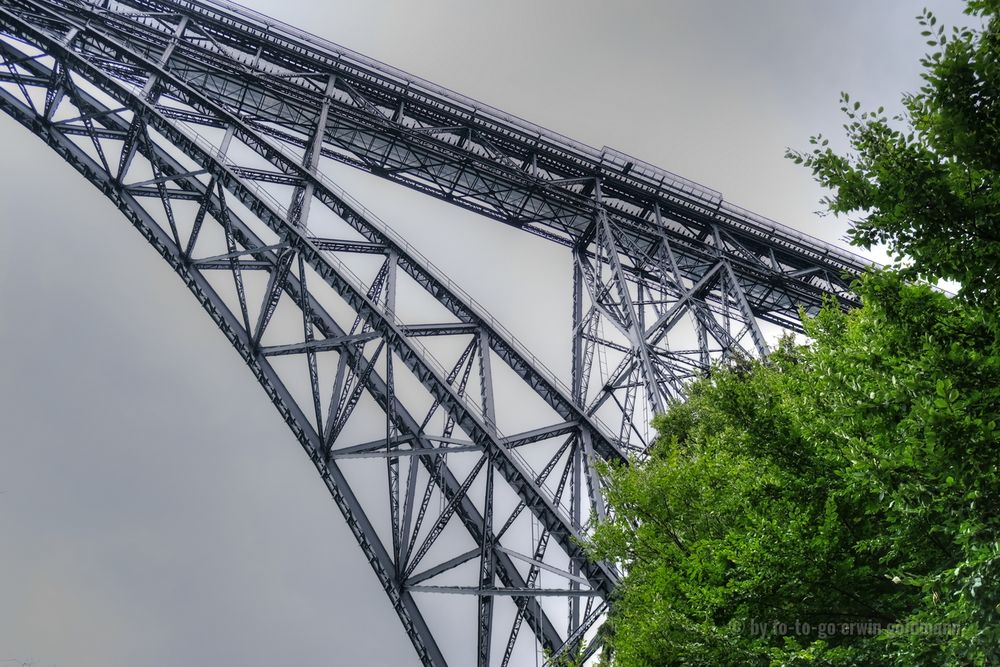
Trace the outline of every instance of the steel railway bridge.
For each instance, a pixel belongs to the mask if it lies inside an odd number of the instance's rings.
[[[813,313],[826,298],[852,304],[848,284],[867,262],[724,201],[720,194],[612,149],[596,150],[224,0],[0,0],[0,107],[65,159],[114,204],[180,277],[253,372],[326,484],[424,664],[521,664],[536,654],[594,653],[600,647],[600,622],[619,575],[611,564],[591,560],[579,544],[592,522],[605,514],[598,461],[623,461],[649,444],[648,416],[679,396],[686,380],[722,359],[766,353],[769,331],[799,330],[799,309]],[[355,167],[561,245],[572,262],[571,376],[559,379],[458,285],[327,176],[331,161]],[[474,622],[459,640],[452,636],[457,616],[438,613],[449,604]]]

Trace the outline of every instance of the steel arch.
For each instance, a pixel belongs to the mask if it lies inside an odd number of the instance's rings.
[[[573,538],[579,535],[516,460],[504,456],[512,448],[539,438],[571,434],[578,425],[567,423],[543,433],[523,434],[522,442],[500,441],[483,410],[470,409],[422,353],[405,344],[407,335],[426,333],[428,325],[410,332],[385,317],[387,313],[366,294],[346,266],[324,259],[316,245],[335,241],[313,239],[291,224],[217,156],[169,123],[148,100],[86,65],[53,38],[4,11],[5,31],[44,47],[54,64],[47,68],[42,59],[4,43],[3,51],[23,98],[0,90],[0,102],[6,112],[34,131],[109,197],[181,276],[251,368],[319,470],[385,588],[423,662],[444,665],[444,657],[418,611],[410,589],[459,563],[453,560],[421,572],[406,588],[397,544],[394,556],[383,544],[339,468],[335,455],[316,428],[322,417],[312,422],[270,363],[270,357],[336,347],[344,350],[347,361],[365,367],[359,378],[395,423],[390,425],[412,441],[415,451],[426,450],[438,461],[428,466],[448,503],[438,523],[456,515],[480,544],[480,558],[506,587],[480,582],[480,588],[468,588],[484,600],[482,662],[488,658],[492,597],[499,594],[513,597],[546,649],[559,650],[564,640],[539,605],[530,600],[539,595],[563,595],[570,591],[532,589],[525,579],[545,564],[532,565],[526,578],[517,568],[510,553],[491,532],[492,507],[480,512],[466,494],[471,474],[463,484],[441,464],[441,451],[393,394],[392,383],[382,379],[362,351],[349,349],[350,342],[368,342],[378,337],[433,390],[436,403],[449,407],[449,420],[471,436],[474,446],[485,451],[476,471],[489,459],[488,476],[494,467],[516,479],[524,505],[546,522],[545,544],[550,533],[565,545],[592,587],[591,596],[607,596],[615,577],[604,565],[586,562]],[[297,349],[260,347],[260,337],[270,315],[262,315],[252,327],[240,283],[242,271],[265,270],[271,277],[261,313],[270,313],[281,290],[303,305],[306,336]],[[194,234],[185,249],[177,233],[169,202],[186,199],[202,201],[192,228],[197,229],[208,216],[223,221],[231,248],[226,257],[193,260]],[[312,267],[379,330],[379,336],[345,333],[304,288],[304,263]],[[280,244],[263,242],[226,204],[227,191],[272,228],[285,234]],[[242,313],[229,307],[204,276],[205,271],[229,269],[237,283]],[[69,138],[86,134],[95,147],[115,141],[123,143],[117,173],[99,148],[95,159]],[[92,75],[89,80],[124,106],[116,109],[104,105],[61,71]],[[150,129],[156,130],[203,168],[196,174],[147,137]],[[141,183],[126,184],[135,155],[147,156],[157,175]],[[51,121],[63,95],[80,111],[80,124]],[[145,197],[159,200],[168,213],[169,230],[164,229],[139,201]],[[36,108],[28,91],[45,81],[45,107]],[[371,453],[371,448],[353,448],[344,455]],[[411,455],[411,459],[429,463],[430,457]],[[310,327],[325,337],[319,340],[309,333]],[[179,187],[166,195],[166,182]],[[209,184],[198,180],[197,175],[211,176]],[[297,258],[299,275],[291,270]],[[413,562],[405,574],[413,574]]]
[[[610,565],[591,560],[579,544],[589,518],[604,513],[596,458],[624,462],[626,447],[641,450],[648,442],[636,406],[660,410],[679,395],[684,381],[720,357],[766,351],[763,322],[795,330],[798,307],[813,309],[828,295],[850,304],[847,282],[864,262],[729,205],[718,194],[608,149],[597,152],[227,3],[174,0],[0,0],[0,107],[43,140],[109,197],[179,275],[252,370],[324,479],[425,665],[447,662],[416,597],[436,593],[473,596],[477,603],[476,663],[511,662],[524,622],[539,645],[554,653],[599,646],[594,626],[619,577]],[[572,387],[566,387],[458,286],[320,172],[323,158],[345,162],[570,247],[574,266]],[[544,422],[507,434],[500,427],[494,364],[511,369],[520,395],[537,397],[549,409]],[[356,459],[385,461],[388,526],[380,526],[344,469]],[[400,318],[404,286],[430,297],[444,315],[432,323]],[[384,433],[344,446],[365,395],[380,412]],[[279,308],[292,309],[301,329],[293,342],[268,343]],[[316,235],[307,225],[320,210],[332,212],[351,234]],[[435,552],[453,526],[460,526],[473,548],[452,555]],[[423,339],[453,340],[451,358],[442,367]],[[509,599],[515,612],[509,630],[495,622],[495,599]],[[288,358],[303,360],[308,380],[296,384],[280,366]],[[216,253],[201,256],[210,228],[225,242]],[[365,279],[357,277],[357,256],[379,259]],[[566,620],[555,621],[548,597],[565,600]],[[336,354],[336,370],[325,377],[320,359]],[[218,275],[231,277],[235,299],[222,293]],[[539,587],[541,571],[554,574],[561,586]],[[494,502],[505,493],[516,503],[501,510]],[[611,410],[615,433],[597,419]],[[272,198],[276,190],[290,196],[287,207]],[[255,295],[254,274],[266,277]]]

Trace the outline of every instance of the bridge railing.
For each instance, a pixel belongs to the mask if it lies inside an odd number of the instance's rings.
[[[169,0],[192,11],[222,14],[232,25],[238,15],[242,29],[254,33],[258,39],[281,41],[299,51],[310,51],[366,76],[375,76],[410,95],[422,94],[438,103],[451,106],[458,112],[524,138],[542,142],[576,157],[598,171],[605,170],[619,178],[627,167],[629,177],[665,197],[675,196],[715,211],[719,222],[736,228],[744,233],[778,243],[788,249],[806,253],[816,260],[831,263],[842,271],[855,272],[872,264],[870,260],[725,201],[719,192],[672,172],[609,147],[598,149],[476,100],[263,14],[226,0]]]

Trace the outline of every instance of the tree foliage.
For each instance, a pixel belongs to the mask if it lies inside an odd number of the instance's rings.
[[[747,361],[694,383],[687,400],[656,419],[660,437],[644,464],[608,470],[613,518],[598,528],[592,546],[597,556],[624,562],[628,574],[613,605],[609,628],[616,665],[725,664],[992,664],[1000,659],[1000,474],[997,449],[1000,400],[1000,345],[979,310],[888,273],[869,276],[858,288],[865,306],[846,315],[831,306],[806,324],[813,343],[797,346],[787,339],[767,362]],[[898,632],[897,624],[929,624]]]
[[[983,24],[979,29],[968,27],[947,29],[927,10],[918,18],[928,45],[935,49],[922,59],[924,86],[903,98],[904,114],[889,119],[881,107],[871,112],[842,92],[841,102],[848,121],[844,126],[852,151],[846,155],[837,154],[823,136],[812,137],[813,150],[809,153],[789,152],[791,158],[810,167],[819,182],[833,191],[826,202],[832,213],[856,215],[850,234],[854,243],[866,248],[885,243],[907,266],[904,273],[934,282],[942,278],[961,283],[963,297],[995,309],[1000,305],[1000,18],[1000,0],[969,0],[966,13]]]
[[[926,10],[919,19],[932,52],[923,59],[925,86],[904,99],[905,114],[890,119],[842,96],[850,153],[840,156],[819,136],[811,153],[790,153],[832,191],[827,203],[833,213],[854,215],[851,237],[857,245],[887,244],[899,261],[895,269],[870,273],[855,285],[863,306],[845,314],[831,304],[804,324],[810,343],[783,342],[766,361],[744,360],[691,384],[687,402],[675,404],[654,422],[660,434],[646,461],[607,470],[611,518],[598,528],[590,546],[596,556],[622,563],[627,574],[612,604],[607,630],[607,659],[618,666],[705,665],[979,665],[1000,664],[1000,306],[1000,0],[968,0],[967,11],[981,27],[944,30]],[[960,282],[960,298],[950,298],[913,280]]]

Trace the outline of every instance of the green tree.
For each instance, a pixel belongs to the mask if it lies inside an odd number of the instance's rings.
[[[896,270],[869,274],[855,286],[863,305],[847,315],[830,306],[804,324],[812,342],[799,346],[786,339],[770,358],[718,369],[690,387],[688,399],[654,421],[660,435],[646,461],[607,470],[612,518],[598,528],[591,545],[595,555],[622,563],[628,575],[613,601],[606,633],[611,662],[621,666],[685,664],[976,665],[1000,664],[1000,346],[1000,195],[997,190],[1000,144],[1000,0],[968,0],[967,11],[981,26],[947,31],[926,11],[919,19],[933,52],[923,59],[925,86],[904,99],[905,114],[891,119],[842,96],[851,153],[838,156],[821,136],[810,153],[789,152],[832,191],[826,202],[832,212],[854,216],[851,235],[857,245],[886,244],[899,261]],[[946,278],[961,283],[959,298],[952,299],[911,281]]]
[[[692,384],[688,399],[656,419],[660,435],[647,462],[608,470],[613,518],[597,529],[592,546],[596,555],[624,563],[628,574],[612,606],[609,641],[616,665],[725,664],[992,664],[1000,659],[1000,511],[997,423],[1000,417],[1000,345],[977,309],[888,273],[869,276],[857,287],[865,305],[847,315],[830,307],[806,324],[813,343],[801,346],[785,341],[767,362],[747,361]],[[918,632],[888,632],[889,625],[903,623],[935,624]]]
[[[833,191],[826,203],[833,213],[855,215],[850,234],[854,243],[867,249],[876,244],[887,244],[898,260],[903,260],[905,274],[934,282],[942,278],[960,283],[962,297],[994,310],[1000,305],[1000,18],[1000,0],[968,0],[965,12],[982,26],[947,29],[927,10],[918,18],[932,51],[922,59],[924,86],[903,98],[904,114],[889,119],[881,106],[872,112],[842,93],[842,108],[847,117],[845,128],[852,151],[847,155],[836,154],[821,135],[811,138],[812,152],[789,151],[789,157],[810,167],[819,182]]]

